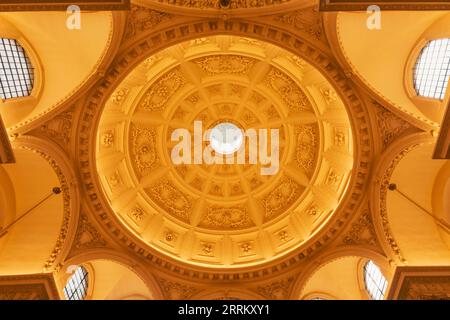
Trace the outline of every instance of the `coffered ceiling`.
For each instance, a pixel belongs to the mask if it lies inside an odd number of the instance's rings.
[[[98,129],[97,166],[104,191],[113,209],[126,226],[151,246],[167,254],[191,263],[221,266],[238,266],[267,261],[302,245],[323,225],[334,212],[347,185],[353,162],[353,143],[349,120],[341,100],[328,82],[317,70],[300,58],[278,47],[263,42],[235,36],[214,36],[181,43],[150,57],[130,72],[107,102]],[[175,165],[170,154],[176,142],[171,141],[172,132],[180,127],[194,135],[194,121],[202,121],[204,131],[221,122],[231,122],[244,129],[279,129],[280,169],[273,175],[261,175],[261,164],[187,164]]]

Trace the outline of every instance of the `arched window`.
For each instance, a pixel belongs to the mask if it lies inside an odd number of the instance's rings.
[[[418,95],[431,98],[443,100],[444,98],[448,83],[450,72],[450,39],[437,39],[429,42],[422,50],[417,60],[414,70],[414,86]]]
[[[365,286],[368,293],[370,297],[374,300],[383,300],[385,295],[388,284],[379,267],[370,259],[364,266],[364,276]]]
[[[30,95],[33,88],[34,75],[32,66],[29,59],[21,45],[16,40],[12,39],[0,38],[0,99],[7,99],[28,96]]]
[[[83,266],[79,266],[74,273],[69,279],[64,289],[64,293],[66,300],[84,300],[87,294],[88,284],[88,272]]]

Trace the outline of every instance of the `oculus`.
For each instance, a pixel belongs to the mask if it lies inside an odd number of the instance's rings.
[[[240,149],[242,145],[244,140],[244,136],[241,130],[237,126],[232,123],[228,122],[222,122],[214,127],[211,131],[209,139],[211,146],[217,153],[225,155],[230,155],[234,153]]]
[[[231,165],[235,163],[240,164],[259,164],[263,166],[260,170],[260,175],[275,175],[279,169],[279,129],[261,129],[257,130],[249,128],[244,132],[231,122],[222,122],[207,131],[203,135],[201,121],[194,121],[194,131],[193,138],[187,129],[181,128],[176,129],[172,132],[171,141],[181,141],[172,149],[171,156],[171,160],[175,165],[184,164],[200,164],[204,163],[210,165],[215,164],[220,165],[224,164]],[[203,149],[204,142],[203,137],[210,143]]]

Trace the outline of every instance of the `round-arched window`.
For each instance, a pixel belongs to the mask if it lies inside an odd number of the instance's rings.
[[[450,39],[437,39],[429,42],[427,44],[421,51],[414,67],[413,74],[414,85],[417,95],[430,98],[442,100],[444,99],[448,83],[450,72]]]
[[[370,259],[364,266],[364,277],[365,287],[370,297],[374,300],[382,300],[384,299],[388,283],[386,279],[383,275],[379,267]]]
[[[0,99],[8,99],[20,97],[30,96],[33,88],[34,74],[30,60],[22,46],[14,39],[0,38]]]
[[[86,298],[88,287],[88,271],[82,266],[78,266],[72,276],[68,280],[64,289],[64,293],[66,300],[82,300]]]

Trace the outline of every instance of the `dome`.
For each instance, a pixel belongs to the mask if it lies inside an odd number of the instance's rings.
[[[353,164],[353,141],[350,123],[344,104],[331,85],[319,71],[296,55],[269,43],[235,36],[213,36],[176,44],[146,59],[126,76],[105,105],[97,130],[96,166],[103,191],[111,207],[127,229],[153,249],[171,257],[194,265],[231,268],[259,264],[277,258],[307,243],[328,221],[336,210],[348,184]],[[223,163],[205,161],[206,150],[213,150],[213,156],[222,155]],[[229,141],[218,133],[230,130],[234,132]],[[258,148],[252,149],[252,132],[258,141]],[[258,157],[252,158],[252,150],[256,150]],[[174,153],[183,159],[175,161]],[[184,143],[185,147],[181,153],[179,147]],[[241,150],[243,155],[238,162]]]

